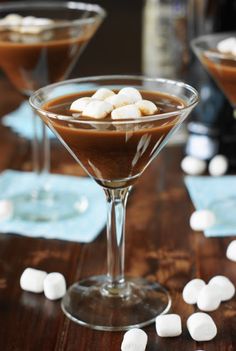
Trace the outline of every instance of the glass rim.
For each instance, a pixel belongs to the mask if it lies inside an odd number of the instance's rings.
[[[56,83],[51,84],[41,88],[36,91],[30,96],[29,101],[32,108],[37,111],[41,114],[49,118],[58,119],[72,122],[76,124],[90,124],[92,123],[96,125],[111,124],[115,125],[119,124],[129,124],[142,123],[160,120],[168,118],[176,115],[176,113],[183,113],[188,111],[192,109],[199,101],[199,95],[196,89],[190,85],[182,82],[168,79],[164,78],[153,78],[147,77],[140,75],[106,75],[102,76],[94,76],[78,78],[71,79]],[[78,83],[85,83],[89,81],[113,80],[123,80],[127,79],[132,80],[137,80],[155,83],[165,83],[175,85],[179,87],[187,89],[192,92],[194,98],[192,102],[188,105],[180,109],[175,110],[170,112],[166,112],[138,118],[133,119],[115,120],[107,120],[103,119],[85,120],[76,119],[71,116],[53,113],[46,110],[37,105],[35,100],[41,93],[50,92],[51,90],[60,86]],[[171,95],[171,96],[179,97],[175,95]],[[116,85],[114,82],[112,85]]]
[[[65,20],[61,23],[57,23],[54,25],[50,25],[50,28],[60,28],[67,27],[73,25],[89,24],[95,22],[97,17],[103,19],[106,17],[107,13],[105,9],[99,5],[90,3],[71,1],[46,1],[48,2],[40,1],[36,1],[32,2],[22,1],[17,2],[15,1],[11,1],[9,2],[4,2],[0,3],[0,12],[6,10],[4,11],[11,10],[17,12],[17,10],[30,9],[41,9],[39,8],[48,9],[57,8],[73,10],[82,10],[94,12],[90,17],[86,18],[67,20]],[[35,25],[30,25],[31,27],[35,27],[39,28],[41,27],[45,27],[45,25],[39,24]],[[7,26],[10,28],[15,26],[15,24]],[[0,24],[0,28],[5,25],[4,24]]]
[[[205,41],[212,39],[212,38],[221,37],[223,38],[229,36],[227,37],[234,36],[236,39],[236,31],[231,31],[229,32],[220,32],[208,34],[205,34],[192,39],[190,43],[193,50],[194,51],[196,52],[198,50],[202,52],[206,52],[208,56],[214,58],[225,59],[233,61],[236,61],[236,56],[231,55],[230,57],[228,54],[227,54],[219,52],[213,52],[208,49],[210,48],[203,48],[199,45],[201,41]]]

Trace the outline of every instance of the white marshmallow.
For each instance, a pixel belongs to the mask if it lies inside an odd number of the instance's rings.
[[[17,14],[10,14],[4,17],[4,18],[0,20],[0,24],[2,28],[0,29],[5,29],[9,27],[9,29],[16,30],[18,30],[21,25],[23,17]]]
[[[141,113],[137,106],[134,104],[128,104],[130,105],[123,106],[113,110],[111,114],[111,118],[114,119],[133,119],[141,117]]]
[[[223,155],[217,155],[213,157],[209,163],[208,170],[211,176],[220,176],[224,175],[227,171],[228,167],[228,159]]]
[[[232,261],[236,262],[236,240],[232,240],[234,241],[231,241],[227,248],[226,255],[227,258]]]
[[[233,48],[236,48],[236,38],[234,37],[230,37],[228,38],[227,38],[221,41],[217,44],[217,49],[222,53],[231,53]]]
[[[0,221],[3,221],[9,219],[13,216],[13,213],[14,211],[12,202],[8,200],[0,200]]]
[[[104,100],[112,104],[114,108],[116,108],[130,104],[130,98],[123,94],[115,94],[111,96],[110,96]]]
[[[31,16],[27,16],[23,18],[21,22],[21,26],[19,28],[20,33],[27,34],[39,34],[46,29],[49,29],[52,25],[54,22],[53,20],[45,18],[38,18]]]
[[[198,210],[193,212],[190,218],[190,226],[193,230],[198,231],[202,231],[207,229],[213,226],[216,222],[216,218],[213,212],[209,210],[205,209],[201,210]]]
[[[204,173],[206,169],[207,166],[205,161],[191,156],[188,156],[184,157],[181,163],[181,167],[184,172],[190,175],[199,175]]]
[[[20,285],[23,290],[36,293],[42,293],[44,289],[43,286],[44,281],[47,275],[48,274],[44,271],[39,270],[32,268],[26,268],[22,274],[20,278]]]
[[[123,94],[127,96],[128,97],[129,97],[130,104],[135,103],[140,100],[142,100],[142,97],[139,91],[136,89],[132,87],[124,87],[126,88],[122,88],[118,93],[119,94]]]
[[[158,109],[157,109],[156,105],[152,102],[148,100],[139,100],[139,101],[134,104],[139,108],[139,109],[144,116],[152,115],[156,113]]]
[[[209,281],[208,285],[212,286],[217,289],[217,290],[220,295],[221,301],[226,301],[231,299],[235,294],[235,287],[231,281],[226,277],[221,275],[217,275],[219,276],[215,276]]]
[[[219,308],[221,301],[221,296],[218,290],[219,289],[216,289],[214,285],[205,285],[200,291],[198,295],[197,301],[197,305],[200,310],[205,311],[213,311]]]
[[[93,99],[104,100],[109,97],[113,95],[115,95],[115,94],[112,90],[105,88],[99,88],[92,96]]]
[[[207,341],[211,340],[216,336],[217,332],[217,328],[213,320],[208,314],[200,312],[198,312],[193,314],[188,318],[187,323],[187,327],[190,334],[192,338],[196,341]]]
[[[173,337],[181,335],[182,331],[182,327],[181,320],[180,316],[176,314],[167,314],[165,315],[160,315],[156,317],[156,331],[158,336],[163,337]]]
[[[65,295],[66,291],[66,284],[64,276],[60,273],[54,272],[49,274],[48,274],[44,281],[44,293],[47,298],[51,300],[56,300],[61,298]]]
[[[185,302],[189,304],[193,304],[197,303],[197,300],[200,292],[202,288],[206,285],[204,281],[201,279],[195,278],[197,279],[193,279],[186,284],[183,290],[183,291],[182,295]]]
[[[83,97],[81,98],[80,98],[74,101],[73,102],[70,107],[70,110],[79,112],[83,112],[83,111],[88,104],[92,101],[92,98],[90,97]]]
[[[105,101],[93,100],[88,104],[86,105],[82,113],[83,116],[85,116],[97,119],[102,119],[106,117],[112,110],[112,105]]]
[[[121,346],[121,351],[145,351],[147,343],[148,338],[146,333],[141,329],[135,328],[129,330],[124,334],[123,339]]]

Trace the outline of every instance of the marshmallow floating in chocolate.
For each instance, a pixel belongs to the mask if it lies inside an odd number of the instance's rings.
[[[181,335],[182,331],[182,325],[180,316],[176,314],[167,314],[165,315],[160,315],[156,317],[156,324],[155,322],[157,335],[161,337],[175,337]]]
[[[72,111],[81,113],[81,116],[84,116],[97,119],[102,119],[107,117],[111,112],[111,118],[115,120],[126,119],[133,119],[155,114],[158,110],[155,104],[148,100],[143,100],[141,95],[139,91],[132,87],[125,87],[116,94],[112,90],[105,88],[100,88],[90,97],[83,97],[76,100],[71,104],[70,109]],[[80,117],[80,115],[76,115],[76,117]]]
[[[217,49],[222,53],[227,54],[231,54],[235,55],[236,51],[236,37],[230,37],[220,41],[217,45]]]
[[[124,334],[123,339],[121,346],[121,351],[145,351],[148,339],[147,335],[142,329],[136,328],[134,328],[129,330]]]
[[[46,18],[38,18],[33,16],[29,16],[23,17],[17,14],[10,14],[1,19],[0,22],[0,30],[2,29],[6,29],[24,34],[39,34],[44,31],[50,29],[54,23],[54,21],[50,19]]]

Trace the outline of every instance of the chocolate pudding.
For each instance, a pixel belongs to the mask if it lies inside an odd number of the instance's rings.
[[[202,57],[202,61],[205,66],[222,89],[229,100],[233,106],[236,106],[236,57],[232,55],[228,55],[224,54],[224,55],[217,50],[210,50],[205,52]]]
[[[41,116],[49,126],[57,135],[73,156],[99,184],[106,187],[115,188],[127,186],[133,184],[136,179],[144,170],[149,163],[156,155],[164,145],[168,134],[180,123],[180,113],[177,112],[170,117],[157,119],[149,122],[150,116],[142,117],[143,121],[139,122],[132,120],[124,120],[120,123],[111,119],[109,114],[105,119],[99,120],[83,117],[76,118],[70,110],[70,106],[72,102],[81,97],[93,95],[94,91],[87,91],[79,94],[69,95],[47,102],[42,108],[47,111],[57,115],[69,116],[67,117],[59,117],[47,116],[48,118]],[[141,91],[142,97],[155,103],[158,108],[158,113],[171,112],[181,110],[185,105],[181,99],[165,94],[153,92]]]
[[[94,32],[89,28],[82,31],[82,35],[72,33],[75,28],[58,28],[54,27],[46,30],[38,34],[25,34],[1,28],[0,35],[0,66],[17,89],[28,96],[35,90],[50,83],[60,81],[68,74],[68,70],[72,67],[81,51]]]

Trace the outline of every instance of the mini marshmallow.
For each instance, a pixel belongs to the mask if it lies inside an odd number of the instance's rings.
[[[44,287],[44,293],[47,298],[51,300],[56,300],[61,298],[65,295],[66,291],[66,284],[64,276],[60,273],[54,272],[49,274],[48,274],[44,281],[43,285]]]
[[[192,338],[196,341],[207,341],[211,340],[216,336],[217,332],[217,328],[213,320],[208,314],[200,312],[198,312],[193,314],[188,318],[187,323],[187,327],[190,334]]]
[[[182,327],[181,320],[180,316],[176,314],[167,314],[165,315],[160,315],[156,317],[156,331],[158,336],[163,337],[173,337],[181,335],[182,331]]]
[[[199,175],[204,173],[206,169],[207,166],[205,161],[191,156],[188,156],[184,157],[181,163],[181,167],[184,172],[190,175]]]
[[[123,94],[127,96],[129,98],[130,104],[135,103],[140,100],[142,100],[142,97],[139,91],[136,89],[132,87],[124,87],[126,88],[122,88],[118,93],[119,94]]]
[[[70,110],[78,112],[83,112],[83,111],[88,104],[92,101],[92,98],[90,97],[83,97],[81,98],[80,98],[74,101],[73,102],[70,107]]]
[[[113,95],[115,95],[115,94],[112,90],[105,88],[99,88],[92,96],[93,99],[102,100],[104,100],[109,97]]]
[[[116,108],[124,106],[130,104],[130,98],[123,94],[115,94],[111,96],[110,96],[104,100],[106,101],[113,105],[114,108]]]
[[[186,284],[183,290],[183,291],[182,295],[185,302],[189,304],[193,304],[197,303],[197,300],[200,292],[202,288],[206,285],[204,281],[201,279],[195,278],[197,279],[193,279]]]
[[[227,38],[221,41],[217,44],[217,49],[222,53],[231,53],[233,48],[236,48],[236,38],[234,37],[230,37],[228,38]]]
[[[7,26],[8,27],[13,30],[18,30],[21,25],[23,17],[17,14],[10,14],[4,17],[4,18],[0,20],[0,25],[4,27],[3,28],[4,30]]]
[[[228,159],[223,155],[217,155],[213,157],[209,163],[208,170],[211,176],[220,176],[224,175],[227,171],[228,167]]]
[[[226,277],[221,275],[217,275],[219,276],[215,276],[209,281],[208,285],[212,286],[217,289],[217,290],[220,295],[221,301],[226,301],[231,299],[235,294],[235,287],[231,281]]]
[[[227,258],[232,261],[236,262],[236,240],[232,240],[234,241],[231,241],[227,248],[226,255]]]
[[[216,222],[216,218],[213,212],[209,210],[205,209],[201,210],[198,210],[193,212],[190,218],[190,226],[193,230],[198,231],[202,231],[207,229],[213,226]]]
[[[45,18],[38,18],[31,16],[27,16],[23,18],[21,22],[21,26],[19,28],[20,33],[25,34],[39,34],[46,29],[49,29],[50,27],[54,22],[53,20]]]
[[[155,104],[152,102],[148,100],[139,100],[139,101],[134,104],[139,108],[140,112],[141,110],[142,115],[146,116],[155,114],[157,111],[158,110]]]
[[[128,104],[130,105],[123,106],[113,110],[111,114],[111,118],[114,119],[133,119],[141,117],[141,113],[137,106],[134,104]]]
[[[147,343],[148,338],[146,333],[141,329],[135,328],[129,330],[124,334],[123,339],[121,346],[121,351],[145,351]]]
[[[213,284],[211,285],[205,285],[200,291],[198,295],[197,301],[197,305],[200,310],[205,311],[213,311],[219,308],[221,301],[221,295],[218,289],[217,290]]]
[[[112,105],[105,101],[93,100],[88,104],[86,105],[82,113],[83,116],[85,116],[97,119],[102,119],[106,117],[112,110]]]
[[[8,219],[12,217],[14,211],[12,202],[8,200],[0,200],[0,221],[3,221]]]
[[[45,277],[46,279],[47,274],[45,271],[37,270],[39,269],[30,268],[26,268],[22,274],[20,278],[20,285],[23,290],[36,293],[42,293],[44,289],[43,285],[44,283]]]

